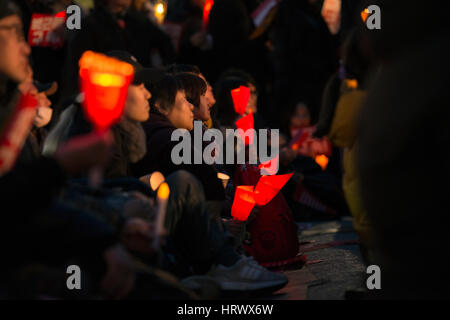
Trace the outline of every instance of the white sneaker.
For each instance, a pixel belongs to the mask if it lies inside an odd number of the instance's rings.
[[[282,274],[274,273],[261,266],[251,257],[243,257],[233,265],[228,267],[221,265],[216,266],[213,270],[210,271],[208,275],[214,278],[221,286],[222,290],[229,291],[244,291],[267,290],[275,291],[285,286],[289,282],[286,276]]]

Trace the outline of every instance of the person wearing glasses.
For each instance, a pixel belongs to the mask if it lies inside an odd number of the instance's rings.
[[[21,152],[22,147],[33,124],[33,115],[27,114],[19,106],[19,101],[24,93],[19,91],[18,84],[26,81],[29,74],[29,60],[30,48],[24,40],[20,11],[12,1],[0,0],[0,189],[2,208],[2,221],[0,225],[0,248],[3,262],[0,268],[0,293],[12,297],[19,294],[14,280],[20,270],[30,267],[33,263],[48,266],[53,270],[57,265],[75,257],[85,257],[78,262],[83,263],[95,274],[103,296],[114,298],[121,298],[128,295],[134,284],[135,274],[131,266],[131,258],[118,242],[116,235],[108,226],[82,212],[71,210],[55,201],[56,195],[64,186],[67,175],[86,171],[95,166],[107,164],[112,137],[108,134],[101,136],[84,136],[76,141],[72,140],[58,150],[53,157],[42,157],[30,163],[22,164],[15,161]],[[63,282],[48,283],[46,288],[34,288],[39,291],[34,292],[31,282],[24,289],[28,298],[36,298],[34,294],[55,295],[54,289],[65,288],[65,278]],[[99,273],[92,270],[104,270]],[[15,150],[10,145],[17,146]]]

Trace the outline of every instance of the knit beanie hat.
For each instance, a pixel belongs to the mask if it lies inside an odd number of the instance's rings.
[[[0,0],[0,19],[13,15],[16,15],[21,16],[20,10],[17,5],[13,2],[9,0]]]

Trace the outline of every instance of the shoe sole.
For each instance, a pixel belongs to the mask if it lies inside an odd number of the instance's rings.
[[[279,280],[275,281],[258,283],[253,282],[249,283],[241,282],[224,282],[220,284],[223,291],[234,291],[238,292],[249,291],[253,292],[256,291],[261,291],[272,292],[280,289],[284,287],[288,282],[288,280]]]
[[[249,291],[240,291],[226,290],[222,290],[222,295],[220,296],[224,299],[253,299],[266,298],[271,295],[276,294],[277,291],[283,288],[286,284],[281,285],[269,288],[265,288],[257,290]]]

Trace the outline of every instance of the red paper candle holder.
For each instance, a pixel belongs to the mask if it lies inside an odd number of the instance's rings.
[[[234,105],[235,110],[239,115],[243,115],[245,112],[247,108],[250,96],[250,90],[249,88],[244,86],[240,86],[239,88],[231,90],[231,93]]]
[[[211,10],[214,3],[214,0],[206,0],[203,9],[203,26],[204,30],[206,30],[208,26],[209,22],[209,15]]]
[[[292,173],[288,174],[268,176],[262,176],[259,180],[254,190],[255,196],[256,204],[261,205],[265,205],[271,201],[278,193],[292,176],[294,174]]]
[[[87,50],[79,61],[81,90],[84,94],[83,108],[86,116],[93,124],[96,130],[100,132],[106,130],[120,120],[121,115],[122,115],[128,87],[132,80],[134,75],[134,69],[132,65],[104,55]]]
[[[235,122],[237,128],[243,130],[243,133],[240,133],[241,138],[245,146],[246,145],[253,144],[254,138],[254,133],[247,137],[245,134],[246,134],[247,130],[254,129],[254,117],[252,113],[249,113],[247,116],[243,117]]]
[[[255,195],[253,191],[254,187],[252,186],[238,186],[236,189],[235,196],[231,211],[231,215],[236,219],[242,221],[246,221],[250,213],[255,205]]]

